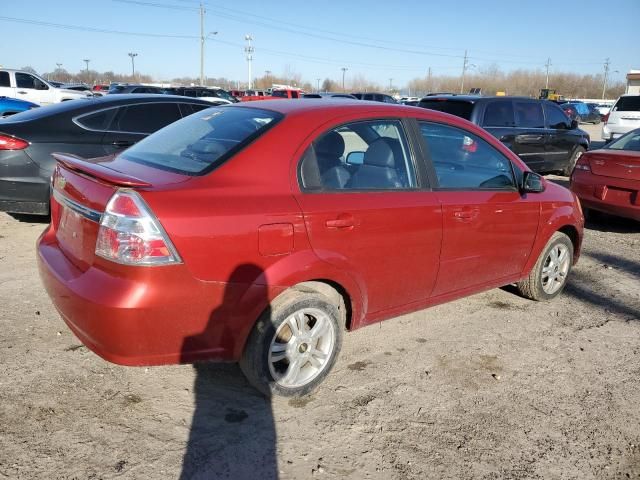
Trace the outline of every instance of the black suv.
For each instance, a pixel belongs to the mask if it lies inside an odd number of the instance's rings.
[[[588,134],[577,127],[577,122],[571,121],[559,106],[552,102],[522,97],[487,97],[463,95],[426,96],[420,101],[419,106],[459,116],[481,126],[515,152],[535,172],[548,172],[559,171],[569,176],[578,158],[589,146],[590,139]]]
[[[399,103],[391,96],[386,94],[372,92],[361,92],[357,93],[352,93],[353,96],[360,100],[365,100],[397,104],[395,103]]]

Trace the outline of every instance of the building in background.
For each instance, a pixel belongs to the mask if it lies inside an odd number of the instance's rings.
[[[626,74],[627,82],[626,93],[631,94],[640,94],[640,70],[631,70]]]

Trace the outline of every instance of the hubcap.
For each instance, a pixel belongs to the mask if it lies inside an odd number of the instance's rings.
[[[570,265],[570,261],[569,250],[565,244],[557,244],[549,252],[544,262],[541,275],[542,287],[545,293],[550,295],[555,293],[565,284]]]
[[[302,387],[310,382],[320,374],[327,366],[334,348],[335,340],[335,330],[330,318],[324,311],[313,308],[304,308],[287,317],[278,328],[270,344],[268,361],[270,372],[275,382],[283,387],[292,388]]]

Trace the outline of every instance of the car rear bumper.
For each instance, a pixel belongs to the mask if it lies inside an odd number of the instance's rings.
[[[5,211],[13,213],[48,214],[49,210],[50,180],[48,175],[22,150],[0,152],[0,211]]]
[[[592,173],[575,170],[571,180],[571,190],[575,192],[580,200],[583,207],[635,220],[640,221],[640,181],[594,175]]]
[[[51,299],[67,325],[83,343],[101,357],[111,362],[124,365],[152,365],[186,363],[201,360],[235,361],[239,359],[246,339],[256,320],[279,290],[260,285],[202,281],[193,277],[185,265],[158,267],[126,267],[115,264],[93,265],[84,272],[75,267],[58,247],[55,237],[50,227],[38,240],[38,261],[40,276]]]

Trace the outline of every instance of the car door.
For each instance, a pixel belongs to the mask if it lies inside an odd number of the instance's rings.
[[[311,245],[318,257],[351,275],[360,287],[367,306],[367,314],[373,314],[424,299],[431,293],[437,274],[442,231],[440,207],[436,195],[427,188],[421,175],[416,175],[415,162],[403,122],[395,119],[354,121],[316,133],[314,142],[308,147],[300,162],[299,178],[300,188],[295,195],[303,213]],[[342,182],[329,182],[334,178],[342,178]]]
[[[543,111],[541,102],[533,100],[521,99],[513,99],[517,132],[513,140],[511,149],[533,170],[539,172],[547,170],[546,139],[547,131],[546,133]]]
[[[433,295],[443,295],[467,289],[478,289],[485,285],[492,285],[510,281],[521,273],[531,252],[538,225],[540,205],[538,199],[532,195],[521,195],[518,190],[514,167],[508,157],[479,136],[460,128],[432,122],[420,121],[419,126],[438,198],[442,206],[443,222],[443,239],[439,273]]]
[[[16,90],[16,98],[29,101],[43,106],[49,104],[53,103],[49,89],[47,85],[39,79],[30,74],[22,72],[15,72]]]
[[[146,102],[119,107],[103,138],[103,147],[106,154],[118,153],[154,132],[182,118],[178,104],[174,102]]]
[[[547,162],[549,171],[560,170],[566,167],[575,148],[578,137],[572,133],[571,125],[571,121],[560,107],[550,102],[544,102],[543,105],[547,130],[546,147]]]

